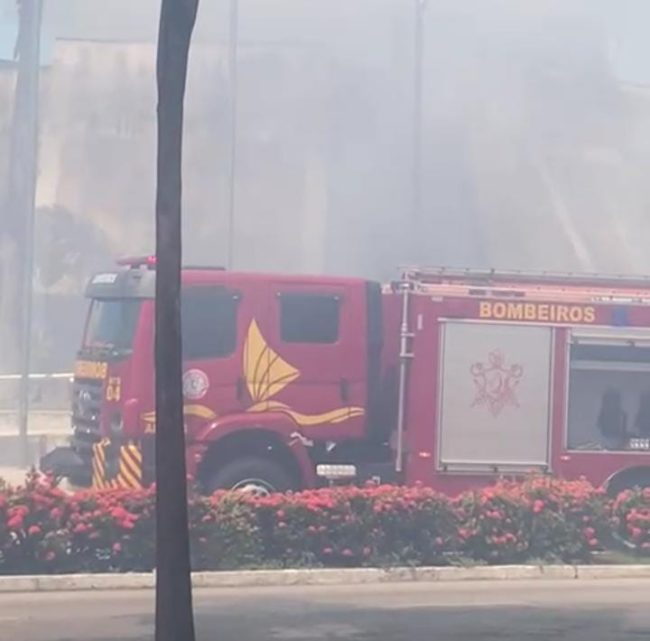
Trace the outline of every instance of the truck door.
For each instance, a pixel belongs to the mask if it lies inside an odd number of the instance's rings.
[[[267,302],[250,283],[224,282],[212,278],[197,282],[183,282],[181,295],[184,415],[188,439],[192,439],[197,431],[216,418],[245,410],[250,404],[246,389],[242,367],[246,331],[251,318],[267,315]],[[143,371],[140,396],[147,401],[142,407],[142,419],[145,423],[145,430],[150,433],[155,429],[155,398],[153,368],[154,364],[154,349],[153,332],[154,310],[152,304],[149,313],[149,348],[143,358]]]
[[[242,288],[227,284],[214,283],[210,284],[183,284],[181,304],[183,327],[183,349],[184,365],[183,388],[185,407],[185,420],[190,434],[194,425],[200,425],[217,417],[241,410],[246,403],[242,381],[241,369],[244,334],[242,318],[253,314],[249,308],[253,300]]]
[[[283,367],[277,370],[281,378],[273,391],[272,403],[291,416],[306,435],[331,440],[361,436],[364,430],[367,399],[367,315],[365,282],[336,284],[286,283],[281,282],[271,283],[270,318],[270,335],[266,338],[272,351],[271,362],[283,363]],[[270,379],[276,376],[270,371]]]

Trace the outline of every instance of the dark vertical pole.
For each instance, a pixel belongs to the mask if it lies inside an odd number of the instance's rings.
[[[422,94],[423,76],[423,24],[426,0],[414,0],[415,4],[413,88],[413,139],[412,150],[413,154],[412,163],[412,217],[413,223],[410,228],[413,235],[412,243],[413,251],[413,259],[416,263],[422,260],[420,239],[423,232],[422,225],[422,141],[422,116],[423,98]]]
[[[198,0],[162,0],[159,34],[157,66],[158,98],[158,134],[156,212],[156,254],[157,258],[155,331],[156,411],[156,562],[156,641],[194,641],[194,632],[188,523],[182,384],[182,356],[180,299],[182,243],[181,234],[182,170],[182,152],[185,93],[190,42],[198,7]]]
[[[13,120],[11,160],[11,195],[12,215],[22,219],[20,241],[22,251],[21,316],[21,372],[18,413],[22,463],[29,465],[28,431],[29,413],[29,400],[32,328],[35,203],[37,177],[40,49],[42,10],[42,0],[21,0],[19,4],[19,30],[16,52],[19,59]]]
[[[230,153],[229,164],[229,191],[227,237],[227,261],[226,266],[231,270],[235,257],[235,215],[236,193],[237,137],[237,109],[238,87],[238,57],[239,23],[239,0],[230,0],[229,52],[230,114],[229,130],[230,136],[229,149]]]

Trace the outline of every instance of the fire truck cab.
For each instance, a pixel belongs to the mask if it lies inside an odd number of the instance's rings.
[[[422,483],[451,494],[507,476],[518,476],[534,470],[570,478],[583,476],[614,491],[637,485],[650,485],[650,279],[589,275],[436,269],[406,269],[399,280],[384,287],[364,279],[236,273],[219,269],[187,267],[182,271],[183,383],[187,471],[206,490],[233,488],[266,491],[307,488],[335,480]],[[152,482],[156,425],[154,390],[154,312],[155,260],[133,258],[116,270],[95,275],[88,286],[89,312],[74,377],[71,447],[52,451],[42,460],[42,469],[69,477],[74,484],[98,487],[139,487]]]
[[[183,268],[181,302],[184,364],[183,387],[188,472],[209,491],[218,488],[253,488],[266,491],[314,486],[319,464],[327,475],[339,464],[354,460],[356,465],[389,460],[387,440],[390,412],[376,416],[387,391],[382,389],[382,293],[380,285],[362,279],[242,274],[212,268]],[[135,259],[124,261],[122,269],[94,275],[87,289],[90,305],[83,341],[75,368],[72,415],[73,433],[71,448],[56,450],[44,459],[41,467],[69,476],[75,484],[103,487],[138,487],[153,480],[155,426],[154,371],[154,316],[155,260]]]

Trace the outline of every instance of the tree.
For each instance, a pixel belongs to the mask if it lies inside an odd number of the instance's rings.
[[[34,204],[37,178],[39,69],[40,63],[40,29],[42,14],[42,0],[17,0],[16,4],[19,18],[18,35],[14,53],[16,60],[16,79],[9,145],[5,190],[0,207],[0,367],[16,372],[22,359],[25,363],[29,357],[25,352],[29,348],[31,317],[30,310],[32,290],[31,280],[33,248]]]
[[[188,521],[183,413],[180,294],[182,245],[181,230],[182,169],[182,150],[185,90],[190,42],[198,8],[198,0],[162,0],[159,33],[157,68],[158,96],[158,135],[156,213],[156,250],[157,260],[155,329],[156,333],[156,464],[157,526],[156,625],[155,641],[194,641],[194,637]]]

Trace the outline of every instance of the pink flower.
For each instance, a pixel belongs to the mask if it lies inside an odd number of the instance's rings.
[[[60,508],[53,508],[50,512],[50,517],[54,520],[59,520],[63,515],[63,510]]]
[[[536,515],[540,513],[544,510],[545,506],[545,505],[544,501],[538,499],[538,500],[534,501],[533,506],[533,511]]]
[[[121,507],[116,507],[112,509],[111,514],[112,518],[116,520],[116,521],[120,521],[125,519],[129,517],[129,513],[125,509]],[[102,514],[100,513],[98,516]]]

